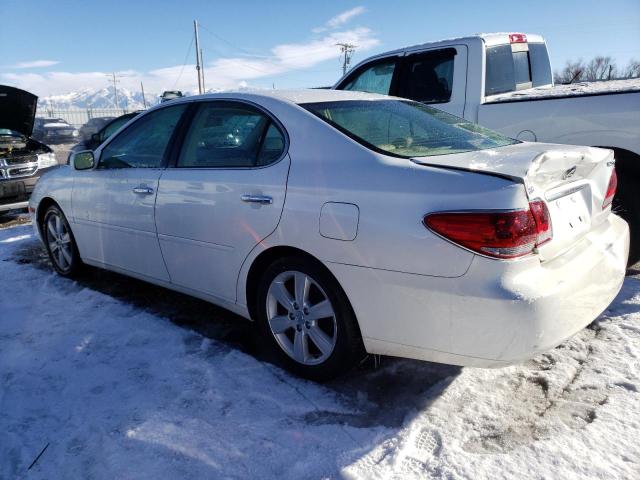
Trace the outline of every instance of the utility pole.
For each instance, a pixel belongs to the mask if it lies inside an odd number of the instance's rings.
[[[200,62],[201,58],[201,53],[199,45],[198,21],[194,20],[195,43],[196,57],[196,66],[198,81],[198,88],[199,94],[203,94],[203,87],[201,75],[201,66]]]
[[[351,58],[357,47],[357,45],[346,43],[337,43],[336,46],[339,46],[342,54],[344,55],[343,60],[343,76],[346,72],[350,64]]]
[[[201,71],[202,83],[202,87],[203,93],[206,93],[205,80],[205,71],[202,53],[202,49],[200,47],[200,57]]]
[[[146,99],[143,84],[141,80],[141,89],[143,102],[144,108],[145,109],[147,108]]]
[[[115,105],[116,109],[119,108],[118,94],[117,91],[117,83],[120,81],[116,79],[116,74],[114,71],[111,75],[107,74],[107,77],[111,77],[112,79],[113,84],[114,92]]]

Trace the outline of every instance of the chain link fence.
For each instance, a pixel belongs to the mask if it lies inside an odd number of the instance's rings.
[[[36,114],[36,118],[60,118],[77,128],[79,128],[92,118],[107,117],[117,117],[135,110],[123,108],[100,108],[72,109],[38,108]]]

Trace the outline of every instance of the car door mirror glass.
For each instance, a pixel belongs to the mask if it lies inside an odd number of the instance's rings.
[[[86,151],[80,151],[73,155],[72,162],[73,165],[76,170],[85,170],[92,169],[95,164],[95,159],[92,151],[88,150]]]

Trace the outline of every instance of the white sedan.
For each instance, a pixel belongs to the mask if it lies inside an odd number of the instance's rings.
[[[629,240],[627,224],[610,211],[616,184],[613,153],[604,149],[519,142],[430,107],[397,98],[352,92],[309,90],[229,93],[190,97],[163,104],[133,119],[96,150],[76,153],[69,167],[62,167],[40,179],[29,205],[35,224],[58,274],[74,276],[84,264],[105,268],[211,301],[253,320],[284,366],[308,378],[325,379],[346,370],[367,352],[462,365],[499,366],[517,362],[560,343],[593,321],[614,299],[624,279]]]

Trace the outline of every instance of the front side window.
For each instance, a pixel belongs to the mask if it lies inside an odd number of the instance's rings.
[[[279,159],[283,155],[285,144],[284,135],[268,116],[262,112],[246,104],[227,102],[208,102],[202,104],[195,115],[187,133],[181,153],[176,167],[189,168],[235,168],[265,166]]]
[[[405,158],[420,157],[468,152],[510,145],[518,142],[503,135],[431,107],[416,102],[395,100],[380,100],[378,101],[345,101],[304,104],[302,106],[336,128],[372,150]]]
[[[109,124],[100,132],[100,136],[99,140],[102,142],[109,138],[118,130],[136,115],[125,115],[127,116],[120,117],[114,120]]]
[[[163,164],[165,153],[173,133],[182,115],[187,108],[187,104],[181,104],[149,113],[141,118],[114,138],[102,151],[98,168],[160,168]]]
[[[388,95],[390,91],[392,81],[396,66],[396,60],[390,60],[388,61],[380,62],[366,68],[355,76],[345,85],[340,89],[354,91],[358,91]]]
[[[449,101],[452,93],[455,50],[451,49],[430,52],[408,57],[407,62],[407,76],[406,83],[401,89],[400,96],[424,103],[444,103]]]

